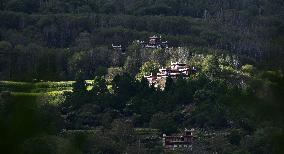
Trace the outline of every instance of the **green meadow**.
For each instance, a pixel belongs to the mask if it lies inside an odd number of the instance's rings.
[[[25,82],[5,81],[0,81],[0,92],[7,93],[11,96],[12,96],[13,101],[26,102],[31,102],[29,103],[38,102],[46,102],[50,104],[57,104],[61,103],[65,100],[64,93],[65,92],[72,92],[72,87],[75,82],[76,81],[71,81],[49,82]],[[88,90],[91,90],[93,81],[91,80],[86,80]]]

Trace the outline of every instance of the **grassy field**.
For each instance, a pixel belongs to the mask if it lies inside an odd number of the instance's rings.
[[[64,92],[56,91],[52,92],[40,93],[36,93],[18,92],[11,92],[10,94],[12,101],[12,102],[35,103],[39,103],[41,104],[46,103],[54,105],[57,105],[63,103],[65,100]]]
[[[20,92],[29,93],[40,93],[56,91],[70,91],[72,90],[72,86],[74,83],[74,81],[70,81],[54,82],[38,82],[34,83],[30,82],[22,82],[4,81],[0,81],[0,91]]]
[[[0,92],[9,92],[12,97],[13,101],[20,102],[27,102],[31,103],[38,102],[43,102],[56,105],[61,103],[64,102],[65,98],[64,93],[68,91],[72,92],[72,87],[75,82],[76,81],[72,81],[50,82],[34,82],[36,83],[28,82],[24,82],[4,81],[0,81]],[[89,83],[87,88],[90,90],[92,88],[91,85],[93,81],[89,80],[85,82]]]
[[[36,83],[30,82],[23,82],[5,81],[0,81],[0,91],[20,92],[29,93],[41,93],[59,91],[72,91],[72,87],[75,82],[76,81],[69,81],[51,82],[34,82]],[[93,80],[86,80],[87,86],[88,84],[87,89],[91,91],[92,87]]]
[[[10,93],[13,98],[19,101],[24,100],[28,100],[26,101],[33,102],[38,101],[38,100],[47,102],[51,104],[57,104],[61,103],[65,100],[64,96],[64,92],[72,92],[74,81],[70,81],[50,82],[25,82],[5,81],[0,81],[0,93],[2,92],[6,92]],[[91,90],[92,88],[93,80],[86,80],[87,86],[87,90]],[[108,85],[108,89],[112,90],[111,89],[111,85]]]

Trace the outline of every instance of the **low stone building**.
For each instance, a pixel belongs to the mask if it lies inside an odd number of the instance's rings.
[[[165,134],[163,134],[163,143],[164,149],[169,151],[176,150],[181,150],[190,151],[192,150],[193,140],[193,131],[195,130],[191,129],[192,130],[185,129],[183,133],[179,134],[175,134],[168,136]]]

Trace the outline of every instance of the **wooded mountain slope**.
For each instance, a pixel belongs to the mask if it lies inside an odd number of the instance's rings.
[[[112,54],[109,48],[112,43],[127,46],[131,44],[133,40],[145,40],[151,35],[157,34],[164,36],[164,39],[169,41],[170,45],[175,47],[182,46],[207,48],[225,50],[231,53],[246,57],[258,62],[260,68],[283,68],[283,46],[284,42],[283,33],[284,25],[283,18],[284,12],[283,1],[279,0],[243,0],[237,1],[229,0],[187,0],[106,0],[90,0],[86,1],[78,0],[66,1],[68,0],[1,0],[0,7],[0,44],[1,58],[7,61],[1,60],[1,66],[0,71],[3,72],[2,79],[22,79],[29,80],[32,78],[43,78],[43,75],[35,74],[42,67],[48,68],[44,78],[50,80],[67,79],[74,79],[74,72],[68,71],[69,64],[72,63],[71,57],[77,52],[85,50],[92,50],[102,57],[104,53]],[[23,77],[17,78],[12,72],[21,72]],[[113,64],[107,63],[98,64],[104,67],[108,67]],[[33,61],[25,61],[27,57],[32,57]],[[87,70],[93,74],[95,70]],[[8,63],[9,60],[15,63]],[[50,57],[48,59],[40,57]]]

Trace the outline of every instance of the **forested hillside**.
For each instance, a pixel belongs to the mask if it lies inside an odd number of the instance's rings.
[[[134,40],[144,40],[149,36],[153,34],[158,34],[164,36],[169,42],[171,46],[186,46],[226,50],[228,52],[243,56],[258,62],[260,67],[264,67],[283,68],[283,4],[281,0],[269,0],[213,1],[187,1],[165,0],[160,1],[146,0],[110,0],[106,1],[92,0],[85,1],[77,0],[68,1],[60,0],[44,0],[39,1],[27,0],[15,0],[9,1],[1,0],[0,25],[1,29],[0,34],[0,48],[5,60],[1,60],[2,63],[1,72],[5,72],[1,78],[3,79],[30,80],[34,78],[38,78],[51,80],[70,79],[74,79],[74,73],[69,68],[74,61],[74,53],[82,51],[81,56],[85,56],[91,52],[98,55],[93,57],[94,65],[98,66],[108,67],[114,65],[106,61],[100,62],[102,57],[113,54],[108,47],[113,43],[118,43],[127,46]],[[47,68],[44,73],[40,72],[42,67]],[[15,72],[21,72],[21,76],[16,75]],[[88,70],[93,76],[94,70]],[[33,60],[26,61],[28,57]],[[8,62],[13,60],[13,64]]]
[[[0,153],[109,153],[216,153],[275,154],[283,153],[284,129],[283,105],[284,97],[284,0],[279,0],[0,0]],[[194,130],[192,149],[188,151],[166,151],[163,142],[162,135],[179,133],[186,128]],[[175,80],[168,76],[162,86],[149,83],[145,76],[156,74],[162,69],[171,67],[172,62],[181,62],[195,72],[184,78],[178,75]],[[150,49],[147,45],[150,36],[156,36],[166,43],[168,47],[155,46]]]

